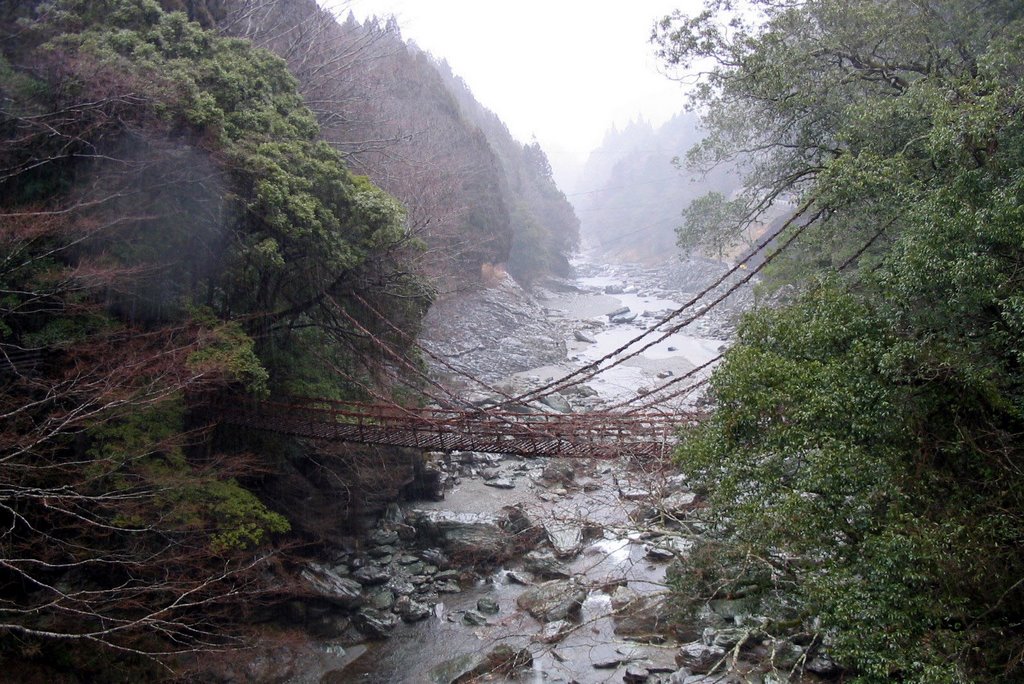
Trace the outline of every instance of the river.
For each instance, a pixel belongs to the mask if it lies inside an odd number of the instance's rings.
[[[516,602],[523,594],[543,581],[521,557],[510,558],[497,567],[462,580],[461,591],[443,594],[427,619],[395,627],[388,639],[368,644],[364,654],[329,680],[381,683],[451,681],[475,659],[500,644],[530,651],[534,664],[506,681],[529,682],[621,682],[631,664],[644,661],[655,672],[672,672],[677,645],[659,643],[657,634],[633,634],[638,628],[612,618],[624,602],[664,592],[667,562],[686,553],[686,538],[649,520],[663,501],[693,502],[682,479],[660,468],[617,462],[583,460],[569,462],[567,471],[558,459],[452,455],[441,458],[439,465],[456,482],[442,501],[402,503],[405,518],[429,513],[444,517],[500,515],[512,505],[548,536],[540,545],[542,555],[550,545],[559,551],[556,563],[571,579],[563,581],[586,592],[578,611],[566,622],[536,620]],[[547,321],[565,340],[565,358],[513,373],[503,383],[518,390],[550,381],[614,351],[686,301],[701,279],[688,288],[656,270],[606,266],[582,261],[577,263],[578,279],[535,292]],[[595,410],[643,394],[715,358],[728,344],[723,331],[731,329],[723,313],[717,323],[671,335],[636,357],[587,381],[588,391],[565,394],[576,410]],[[481,599],[498,607],[482,624],[466,624],[470,617],[478,618]],[[695,396],[678,398],[669,409],[692,406]],[[611,321],[607,314],[625,308],[630,312]]]

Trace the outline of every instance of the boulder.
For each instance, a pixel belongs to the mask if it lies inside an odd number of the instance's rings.
[[[505,477],[500,477],[484,481],[484,485],[500,489],[515,489],[515,484],[512,479]]]
[[[386,568],[376,565],[367,565],[355,571],[352,576],[359,583],[364,586],[372,586],[386,583],[391,578]]]
[[[467,625],[474,626],[484,626],[488,624],[485,616],[476,610],[467,610],[463,615],[462,622]]]
[[[540,635],[535,638],[539,641],[546,644],[556,643],[560,641],[574,628],[574,624],[567,620],[557,620],[555,621],[546,623]]]
[[[517,598],[517,605],[536,619],[542,622],[551,622],[577,616],[587,595],[587,590],[574,580],[552,580],[527,590]]]
[[[503,644],[494,648],[491,652],[484,654],[477,652],[462,655],[445,662],[429,671],[426,679],[435,684],[463,684],[485,676],[496,677],[510,677],[518,671],[532,667],[533,658],[528,649],[516,650],[509,646]]]
[[[570,558],[579,554],[583,546],[583,531],[580,526],[572,523],[558,520],[551,520],[543,522],[543,527],[549,541],[555,553],[558,558]]]
[[[719,646],[705,644],[701,642],[692,642],[681,647],[676,656],[676,664],[696,674],[707,674],[723,663],[727,653],[726,649]]]
[[[301,571],[299,576],[305,587],[306,591],[316,597],[344,607],[354,607],[360,604],[362,600],[361,593],[362,586],[358,581],[342,576],[322,565],[315,563],[310,563]]]
[[[469,563],[484,562],[490,563],[499,562],[512,554],[514,549],[514,538],[500,527],[498,518],[494,515],[475,513],[459,513],[447,511],[417,510],[410,512],[408,518],[422,540],[438,543],[447,552]]]
[[[560,394],[556,393],[541,398],[539,401],[544,405],[560,413],[572,413],[572,407],[568,400]]]
[[[477,602],[477,609],[480,613],[488,615],[493,615],[498,613],[500,609],[498,603],[493,599],[489,597],[481,597]]]
[[[530,552],[522,559],[523,567],[535,576],[543,581],[558,579],[567,579],[571,576],[567,568],[551,555],[543,554],[536,552]]]
[[[575,468],[572,463],[564,461],[553,461],[544,467],[541,474],[541,478],[550,483],[556,483],[564,485],[571,484],[575,477]]]
[[[371,608],[362,608],[354,617],[355,624],[361,632],[372,638],[387,638],[397,622],[397,618],[392,614],[380,612]]]
[[[596,339],[590,334],[580,330],[574,331],[574,337],[577,341],[590,344],[596,344]]]
[[[415,622],[426,618],[431,614],[431,610],[429,606],[423,603],[414,600],[407,596],[401,596],[395,602],[394,609],[405,622]]]

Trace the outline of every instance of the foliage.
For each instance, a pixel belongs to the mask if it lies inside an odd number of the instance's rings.
[[[1017,615],[1024,613],[1020,548],[1024,538],[1024,501],[1019,440],[1024,416],[1017,313],[1021,287],[1024,128],[1021,124],[1024,20],[1019,4],[995,1],[969,7],[960,1],[856,3],[819,0],[798,5],[758,2],[764,25],[748,26],[738,12],[729,30],[716,21],[726,2],[693,19],[677,15],[659,25],[664,56],[674,65],[709,56],[718,61],[697,97],[706,105],[712,136],[692,156],[709,161],[742,151],[750,160],[745,207],[764,207],[779,198],[812,198],[823,212],[777,279],[788,281],[808,272],[800,294],[783,307],[750,315],[712,383],[718,409],[705,426],[688,435],[679,455],[682,466],[707,490],[724,526],[770,568],[778,583],[794,582],[804,617],[818,616],[830,648],[863,681],[1010,681],[1019,678],[1024,637]],[[707,240],[724,239],[710,229]]]

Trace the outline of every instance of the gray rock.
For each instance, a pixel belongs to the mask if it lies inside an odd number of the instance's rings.
[[[449,511],[418,510],[410,512],[409,519],[417,530],[421,538],[437,542],[447,551],[470,563],[477,562],[495,563],[510,557],[514,550],[514,538],[499,526],[499,520],[495,515],[478,513],[458,513]]]
[[[727,651],[720,646],[708,645],[701,642],[692,642],[681,647],[676,656],[676,664],[696,674],[707,674],[717,667],[723,664]]]
[[[427,680],[435,684],[452,684],[471,681],[478,677],[486,676],[507,678],[512,676],[518,671],[532,667],[533,658],[528,649],[516,650],[509,646],[501,644],[485,655],[480,652],[471,653],[456,657],[430,670],[427,674]]]
[[[378,546],[391,545],[395,543],[399,540],[399,532],[389,529],[378,528],[370,536],[370,542]],[[389,552],[393,552],[392,548]]]
[[[493,599],[489,597],[481,597],[477,602],[477,609],[480,613],[490,615],[497,614],[500,609],[498,603]]]
[[[425,604],[412,599],[408,596],[401,596],[395,602],[394,609],[405,622],[415,622],[427,618],[432,612],[429,606]]]
[[[389,580],[390,576],[388,572],[385,568],[375,565],[368,565],[356,570],[353,574],[353,578],[364,586],[371,586],[383,584]]]
[[[368,636],[374,638],[384,638],[388,636],[397,623],[397,618],[393,615],[389,613],[385,613],[369,608],[362,608],[354,617],[355,622],[359,630]]]
[[[709,601],[708,605],[713,612],[728,620],[736,622],[753,613],[757,606],[757,599],[750,597],[734,599],[717,599]]]
[[[570,558],[579,554],[583,546],[583,531],[580,526],[572,523],[558,520],[550,520],[543,523],[544,530],[556,556],[560,558]]]
[[[498,478],[484,481],[485,486],[488,486],[501,489],[515,489],[515,484],[513,480],[509,478]]]
[[[449,579],[448,581],[439,582],[435,582],[433,586],[434,590],[438,593],[461,593],[462,589],[458,583]]]
[[[638,316],[637,312],[626,311],[628,312],[613,316],[609,316],[610,322],[614,324],[621,324],[633,322]]]
[[[557,620],[545,624],[541,634],[536,637],[540,642],[548,644],[556,643],[560,641],[574,628],[574,624],[567,620]]]
[[[346,577],[342,577],[332,570],[320,564],[311,563],[303,569],[299,576],[308,591],[315,596],[344,607],[356,607],[362,600],[361,591],[363,586],[357,581]]]
[[[573,580],[552,580],[531,588],[527,590],[517,598],[517,605],[536,619],[542,622],[550,622],[567,619],[577,615],[587,595],[586,589]]]
[[[647,682],[651,673],[642,664],[636,663],[628,665],[623,676],[623,681],[629,684],[643,684]]]
[[[684,556],[689,553],[693,546],[693,541],[677,537],[663,537],[646,547],[647,549],[646,556],[654,560],[665,561]]]
[[[569,485],[575,480],[575,468],[571,463],[564,461],[554,461],[545,466],[541,473],[541,478],[550,483],[556,483],[564,485]]]
[[[528,571],[541,580],[567,579],[571,576],[568,569],[552,556],[535,552],[530,552],[522,559],[523,567]]]
[[[596,344],[596,339],[590,334],[580,330],[574,331],[574,337],[577,341],[590,344]]]
[[[606,314],[610,321],[611,321],[618,317],[629,314],[631,310],[629,307],[623,306],[612,311]]]
[[[382,611],[391,609],[395,603],[395,595],[390,589],[382,588],[371,593],[368,600],[370,607]]]
[[[521,573],[514,571],[508,571],[505,575],[507,581],[511,584],[526,586],[534,585],[533,581]]]
[[[823,677],[831,677],[839,673],[841,669],[827,654],[819,654],[806,663],[805,668],[806,670]]]
[[[464,624],[475,626],[484,626],[488,624],[486,617],[476,610],[467,610],[463,615],[462,620]]]
[[[558,412],[567,414],[572,412],[572,407],[568,400],[560,394],[556,393],[541,398],[539,401],[546,406]]]

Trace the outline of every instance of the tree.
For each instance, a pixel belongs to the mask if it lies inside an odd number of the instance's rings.
[[[725,2],[692,19],[677,14],[660,22],[656,36],[672,66],[710,58],[715,62],[695,97],[706,109],[709,138],[690,157],[711,162],[742,153],[750,158],[743,207],[746,222],[774,202],[811,200],[819,211],[778,278],[798,283],[800,292],[784,306],[750,315],[712,383],[717,409],[706,425],[686,437],[679,463],[705,488],[733,539],[797,604],[777,614],[807,628],[815,615],[830,649],[864,681],[1008,681],[1020,678],[1024,636],[1017,616],[1024,613],[1024,565],[1018,551],[1024,538],[1020,435],[1024,420],[1018,307],[1021,291],[1024,128],[1021,124],[1024,12],[1018,3],[908,2],[848,3],[818,0],[802,4],[754,2],[764,22],[753,26]]]

